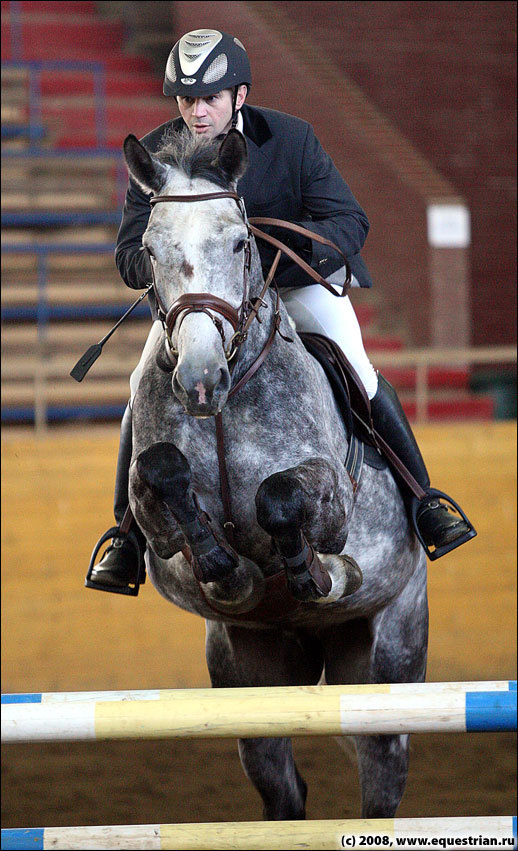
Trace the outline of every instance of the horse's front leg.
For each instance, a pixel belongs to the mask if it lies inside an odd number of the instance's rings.
[[[257,519],[262,528],[271,535],[283,560],[289,589],[296,598],[305,602],[331,602],[351,594],[359,588],[362,582],[362,574],[357,564],[349,556],[340,555],[346,543],[348,522],[348,506],[352,506],[352,487],[345,477],[340,481],[333,466],[323,458],[313,458],[297,466],[274,474],[262,482],[256,496]]]
[[[145,532],[151,531],[150,544],[160,557],[168,558],[180,550],[188,549],[193,571],[198,581],[203,585],[206,596],[235,611],[247,611],[256,604],[264,592],[264,580],[257,566],[237,553],[229,544],[209,516],[199,509],[191,484],[191,472],[187,459],[174,444],[162,442],[153,444],[138,455],[134,462],[132,472],[132,490],[136,497],[135,516]]]

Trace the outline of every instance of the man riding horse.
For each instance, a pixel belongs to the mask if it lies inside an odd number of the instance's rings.
[[[238,184],[238,193],[243,197],[248,215],[274,217],[302,225],[338,245],[351,266],[353,286],[369,287],[373,284],[360,252],[370,227],[366,216],[308,123],[290,115],[245,103],[251,84],[250,62],[240,40],[217,30],[201,29],[187,33],[173,47],[166,66],[163,93],[176,99],[180,116],[159,126],[140,140],[154,154],[172,134],[190,133],[208,140],[223,139],[230,128],[237,128],[246,138],[250,165]],[[335,299],[285,256],[280,262],[275,276],[282,298],[299,331],[314,331],[337,342],[360,378],[369,399],[374,428],[426,493],[416,504],[416,497],[403,485],[403,497],[428,556],[437,557],[461,545],[477,533],[464,515],[460,517],[431,489],[428,472],[411,429],[393,387],[372,366],[364,350],[359,324],[349,297]],[[141,245],[151,211],[150,198],[130,177],[116,249],[116,263],[122,278],[131,289],[143,289],[153,280],[149,254]],[[146,540],[137,527],[134,538],[114,533],[112,542],[89,576],[89,586],[121,592],[135,580]],[[340,257],[325,246],[290,231],[284,242],[334,286],[345,276]],[[130,402],[123,417],[116,477],[114,512],[119,529],[128,505],[128,474],[132,451],[132,419]],[[150,305],[154,321],[141,359],[130,380],[133,397],[148,353],[163,329],[153,292],[149,292]],[[270,268],[274,255],[268,243],[258,245],[263,268]]]

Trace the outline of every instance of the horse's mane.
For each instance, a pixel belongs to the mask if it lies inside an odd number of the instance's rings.
[[[208,141],[201,137],[197,137],[188,132],[177,132],[171,130],[165,133],[162,142],[162,146],[154,155],[165,164],[177,167],[190,178],[203,178],[214,183],[224,190],[228,189],[230,185],[228,177],[217,164],[217,154],[221,143],[217,141]]]

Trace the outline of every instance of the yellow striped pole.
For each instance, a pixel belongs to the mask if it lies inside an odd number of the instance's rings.
[[[44,700],[45,695],[5,695],[2,699],[2,742],[97,739],[161,738],[274,737],[312,735],[399,734],[422,732],[456,732],[516,729],[516,687],[514,683],[490,683],[491,689],[436,688],[436,684],[404,684],[191,690],[144,693],[140,699],[112,699],[112,694],[97,693],[95,699],[73,699],[65,693],[63,700]]]
[[[488,817],[401,819],[286,821],[266,822],[181,824],[86,827],[68,827],[2,830],[2,848],[6,851],[31,848],[37,851],[75,849],[132,849],[154,849],[162,851],[217,851],[243,849],[275,851],[306,848],[315,851],[322,849],[367,848],[392,848],[402,844],[399,840],[427,840],[448,839],[448,846],[479,847],[490,844],[489,840],[512,849],[516,832],[516,820],[509,816]]]

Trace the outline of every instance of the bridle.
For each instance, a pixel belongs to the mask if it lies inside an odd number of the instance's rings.
[[[233,199],[237,204],[249,235],[244,244],[243,289],[241,305],[239,310],[226,301],[210,293],[187,293],[180,296],[168,309],[162,304],[157,288],[153,269],[153,287],[158,306],[159,316],[163,323],[166,332],[167,350],[170,359],[175,363],[178,353],[173,347],[172,338],[173,330],[178,322],[177,331],[188,314],[195,312],[203,312],[212,320],[221,336],[226,359],[231,362],[237,352],[240,345],[246,340],[250,326],[254,319],[259,317],[259,308],[267,306],[264,298],[273,280],[282,253],[285,253],[316,281],[325,287],[334,295],[345,296],[350,285],[351,274],[348,262],[340,249],[330,241],[298,225],[271,218],[257,218],[247,219],[243,198],[231,190],[193,195],[168,195],[152,196],[150,200],[151,207],[163,202],[189,203],[228,198]],[[337,293],[332,286],[286,245],[254,226],[254,222],[258,224],[275,225],[295,231],[329,246],[339,252],[343,257],[346,270],[346,277],[341,294]],[[276,248],[277,252],[260,294],[252,302],[248,299],[251,262],[250,234],[265,240]],[[234,332],[227,348],[222,321],[214,313],[219,314],[231,324]],[[279,296],[277,292],[277,305],[275,313],[275,330],[268,340],[267,345],[269,350],[280,323],[279,310]]]
[[[176,366],[178,353],[173,347],[172,338],[173,329],[177,326],[177,330],[188,314],[195,312],[202,312],[209,316],[221,335],[226,358],[229,363],[247,338],[249,328],[256,317],[260,323],[259,308],[268,306],[264,298],[273,280],[282,253],[286,254],[314,280],[326,288],[335,296],[345,297],[350,286],[351,276],[350,266],[343,252],[331,241],[300,226],[277,219],[257,217],[248,220],[243,200],[237,193],[230,191],[219,191],[211,193],[192,195],[167,195],[151,196],[150,203],[152,207],[159,203],[189,203],[228,198],[234,200],[238,206],[249,235],[244,245],[243,290],[241,305],[239,310],[224,300],[209,293],[187,293],[182,295],[167,309],[162,303],[157,289],[153,271],[153,287],[161,320],[164,326],[166,337],[166,351],[172,366]],[[333,287],[290,248],[272,236],[257,228],[256,224],[280,226],[331,247],[343,257],[346,275],[341,294],[337,293]],[[249,282],[251,263],[251,252],[250,235],[263,239],[275,247],[277,251],[259,296],[249,301]],[[221,410],[215,417],[220,484],[225,518],[224,527],[228,539],[232,544],[234,524],[232,519],[230,491],[226,466],[222,417]],[[280,329],[279,293],[277,289],[277,301],[271,330],[262,351],[245,373],[229,391],[228,398],[234,395],[255,373],[265,360],[277,333],[286,341],[293,342],[291,338],[282,334]],[[229,321],[234,332],[227,349],[223,325],[219,316]]]
[[[166,311],[160,299],[155,281],[153,281],[154,290],[159,312],[159,317],[165,326],[168,354],[176,359],[178,352],[173,348],[172,339],[173,329],[178,322],[178,328],[189,313],[202,312],[209,316],[220,333],[227,361],[231,361],[236,353],[238,344],[246,338],[244,328],[247,318],[246,305],[251,259],[251,250],[249,237],[245,242],[244,250],[243,283],[243,295],[240,311],[226,301],[209,293],[187,293],[181,296]],[[169,202],[185,203],[230,197],[236,201],[245,222],[246,216],[242,200],[237,194],[224,191],[197,195],[173,195],[154,196],[149,200],[152,207],[158,203]],[[231,324],[234,332],[227,349],[222,321],[214,313],[219,314]]]

